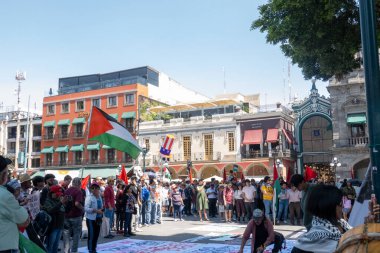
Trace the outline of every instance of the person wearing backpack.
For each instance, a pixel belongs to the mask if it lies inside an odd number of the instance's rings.
[[[84,210],[84,198],[81,189],[81,179],[77,177],[72,180],[72,186],[64,192],[64,196],[68,199],[65,205],[65,217],[63,235],[64,253],[74,252],[78,252],[78,246],[82,229],[82,225]],[[70,249],[70,237],[72,233],[73,234],[72,241],[72,245]]]

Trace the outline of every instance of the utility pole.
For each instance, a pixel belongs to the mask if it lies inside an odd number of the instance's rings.
[[[24,82],[26,78],[26,74],[25,72],[17,71],[16,74],[15,78],[18,83],[17,94],[17,117],[16,136],[15,155],[15,163],[14,167],[15,169],[15,173],[17,173],[19,160],[18,157],[22,158],[20,155],[20,130],[20,121],[21,113],[20,102],[21,84],[23,80]]]
[[[379,124],[380,106],[380,102],[378,99],[380,96],[380,84],[379,61],[376,28],[376,22],[377,20],[376,15],[375,0],[359,0],[361,34],[363,53],[367,104],[367,114],[369,137],[369,149],[371,161],[370,164],[372,171],[372,176],[374,188],[374,191],[378,200],[380,199],[380,129]]]
[[[27,171],[29,160],[29,135],[30,115],[30,95],[28,98],[28,106],[27,119],[26,136],[25,148],[24,157],[24,173],[28,172]]]

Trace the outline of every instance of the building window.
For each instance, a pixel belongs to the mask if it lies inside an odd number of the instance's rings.
[[[65,152],[60,152],[60,156],[59,154],[60,159],[59,164],[60,166],[67,165],[67,153]]]
[[[134,130],[134,118],[129,118],[125,119],[125,126],[128,130],[128,131],[132,133]]]
[[[213,135],[211,134],[205,134],[204,137],[205,153],[205,160],[213,160]]]
[[[61,105],[61,113],[69,113],[69,103],[67,102],[63,103]]]
[[[125,94],[125,105],[131,105],[135,104],[135,94],[133,93],[128,93],[130,94]]]
[[[40,166],[40,158],[33,158],[32,160],[31,158],[32,166],[31,164],[32,168],[39,168]]]
[[[42,126],[40,125],[34,125],[33,128],[33,137],[40,137],[41,135]]]
[[[132,157],[127,153],[124,153],[124,162],[128,163],[132,163],[133,161]]]
[[[9,144],[8,153],[15,153],[16,145],[16,143],[14,142],[10,142]]]
[[[74,137],[83,137],[83,128],[84,124],[82,123],[78,123],[80,124],[75,124],[75,128]]]
[[[74,154],[74,164],[78,165],[82,163],[82,151],[78,151],[74,152],[75,156]]]
[[[66,125],[62,125],[61,128],[61,136],[60,134],[61,139],[65,139],[68,138],[68,126]]]
[[[84,105],[84,101],[82,100],[78,101],[76,101],[76,111],[84,111],[85,107]]]
[[[108,107],[116,107],[117,105],[117,96],[112,96],[108,97]]]
[[[52,166],[52,154],[51,153],[47,153],[46,155],[45,153],[45,165],[48,166]]]
[[[108,149],[107,152],[107,162],[110,163],[115,163],[115,149]]]
[[[145,139],[144,141],[146,149],[149,150],[150,150],[150,139]]]
[[[91,150],[90,155],[90,160],[91,164],[96,164],[98,163],[98,159],[99,151],[97,150]]]
[[[54,127],[46,127],[46,133],[47,131],[45,138],[45,139],[49,140],[53,139],[54,135]]]
[[[55,114],[55,104],[49,104],[47,107],[47,114],[50,115]]]
[[[184,156],[184,160],[191,160],[191,136],[184,136],[183,139],[183,148]]]
[[[101,104],[100,103],[100,98],[94,98],[96,99],[92,99],[92,106],[96,106],[96,107],[100,108]]]
[[[40,152],[41,150],[41,141],[33,141],[32,153],[33,152]]]
[[[8,127],[8,139],[15,138],[16,138],[17,127]]]
[[[230,152],[235,151],[235,139],[234,134],[233,132],[229,132],[227,133],[228,139],[228,144],[229,150]]]
[[[351,125],[351,137],[355,138],[356,137],[363,137],[367,136],[365,134],[365,125],[363,124],[353,124],[355,125]]]
[[[26,130],[26,126],[22,125],[21,127],[20,125],[20,138],[26,138],[26,133],[25,135]]]

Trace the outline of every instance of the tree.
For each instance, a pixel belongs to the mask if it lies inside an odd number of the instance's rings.
[[[271,0],[266,4],[259,6],[260,17],[252,23],[251,29],[258,29],[262,32],[267,33],[266,38],[267,42],[275,45],[280,44],[281,49],[284,54],[291,59],[293,64],[297,64],[301,68],[305,79],[309,79],[313,78],[320,79],[325,81],[335,75],[339,80],[345,74],[360,66],[360,58],[354,56],[360,51],[361,43],[358,2],[354,0]]]

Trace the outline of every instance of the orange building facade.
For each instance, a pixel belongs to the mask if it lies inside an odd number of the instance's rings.
[[[43,101],[42,134],[41,169],[49,170],[64,169],[113,168],[118,168],[120,164],[132,164],[132,159],[125,153],[113,149],[109,147],[87,139],[88,131],[89,127],[88,122],[92,106],[98,107],[116,119],[132,133],[132,135],[136,136],[139,103],[139,97],[148,97],[148,86],[136,83],[113,87],[97,89],[53,96],[45,97]]]

